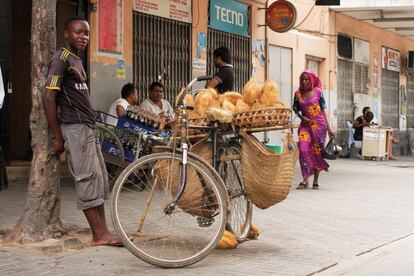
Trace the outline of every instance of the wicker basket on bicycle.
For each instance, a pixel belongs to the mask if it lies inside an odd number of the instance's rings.
[[[205,193],[209,193],[209,189],[205,187],[196,171],[188,167],[186,187],[183,194],[178,202],[179,207],[185,212],[197,216],[209,217],[217,208],[216,203],[217,202],[215,198]],[[170,186],[171,195],[174,196],[178,190],[180,179],[180,174],[179,163],[177,160],[173,165],[163,161],[160,161],[156,167],[156,175],[166,180],[169,174],[171,188]],[[206,138],[201,140],[191,147],[190,151],[201,157],[210,163],[212,163],[212,144],[208,142]]]
[[[189,123],[189,125],[203,126],[207,126],[208,125],[206,117],[192,117],[188,119]],[[199,129],[189,128],[188,133],[189,136],[194,136],[204,134],[209,131],[207,130]],[[177,135],[180,136],[181,134],[181,130],[182,126],[179,124],[177,124],[176,127]],[[176,120],[176,122],[179,122],[179,120]]]
[[[291,109],[288,108],[271,107],[267,108],[247,111],[234,114],[233,121],[233,125],[237,126],[241,128],[248,128],[267,127],[288,125],[291,119]]]
[[[249,200],[259,208],[265,209],[284,200],[290,191],[293,177],[293,172],[295,164],[298,158],[298,151],[293,139],[292,133],[287,134],[284,143],[284,148],[282,153],[278,155],[264,146],[257,138],[250,134],[242,133],[243,140],[241,158],[243,183],[246,190],[246,195]]]

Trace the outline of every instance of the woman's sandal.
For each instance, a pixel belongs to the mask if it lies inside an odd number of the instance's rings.
[[[312,189],[317,190],[319,190],[319,186],[318,183],[314,183],[312,187]]]
[[[299,184],[296,188],[296,189],[301,190],[302,189],[306,189],[308,186],[308,184],[306,184],[303,182],[299,183]]]

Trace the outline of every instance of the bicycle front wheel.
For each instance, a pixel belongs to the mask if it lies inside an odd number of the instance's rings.
[[[120,174],[112,191],[111,205],[112,219],[116,232],[122,240],[129,251],[141,259],[151,264],[162,267],[182,267],[196,263],[206,257],[216,246],[223,234],[227,218],[227,199],[224,189],[216,181],[209,168],[194,158],[188,156],[187,165],[187,176],[186,187],[182,196],[174,209],[169,207],[179,188],[182,154],[164,153],[156,153],[141,158],[132,163]]]

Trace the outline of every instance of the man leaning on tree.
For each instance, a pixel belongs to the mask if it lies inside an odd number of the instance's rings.
[[[83,211],[91,228],[93,238],[90,245],[103,245],[122,246],[121,242],[108,230],[105,218],[104,201],[108,196],[108,183],[106,171],[96,131],[94,115],[90,100],[90,92],[87,85],[87,76],[83,66],[82,61],[79,57],[80,52],[84,50],[89,40],[89,23],[80,17],[71,17],[66,21],[64,34],[66,41],[66,46],[59,49],[54,55],[49,64],[47,83],[43,98],[43,103],[45,115],[53,134],[52,142],[54,153],[58,156],[65,150],[69,153],[73,164],[78,200],[78,208]]]

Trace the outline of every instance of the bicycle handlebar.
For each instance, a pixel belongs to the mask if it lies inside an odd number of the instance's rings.
[[[197,81],[208,81],[212,79],[212,77],[210,76],[199,76],[198,78],[197,76]]]
[[[177,101],[177,105],[179,106],[183,106],[183,102],[184,98],[186,95],[190,90],[194,83],[198,82],[203,81],[211,80],[213,78],[210,76],[200,76],[193,79],[192,80],[187,86],[185,89],[184,93],[181,93]]]

